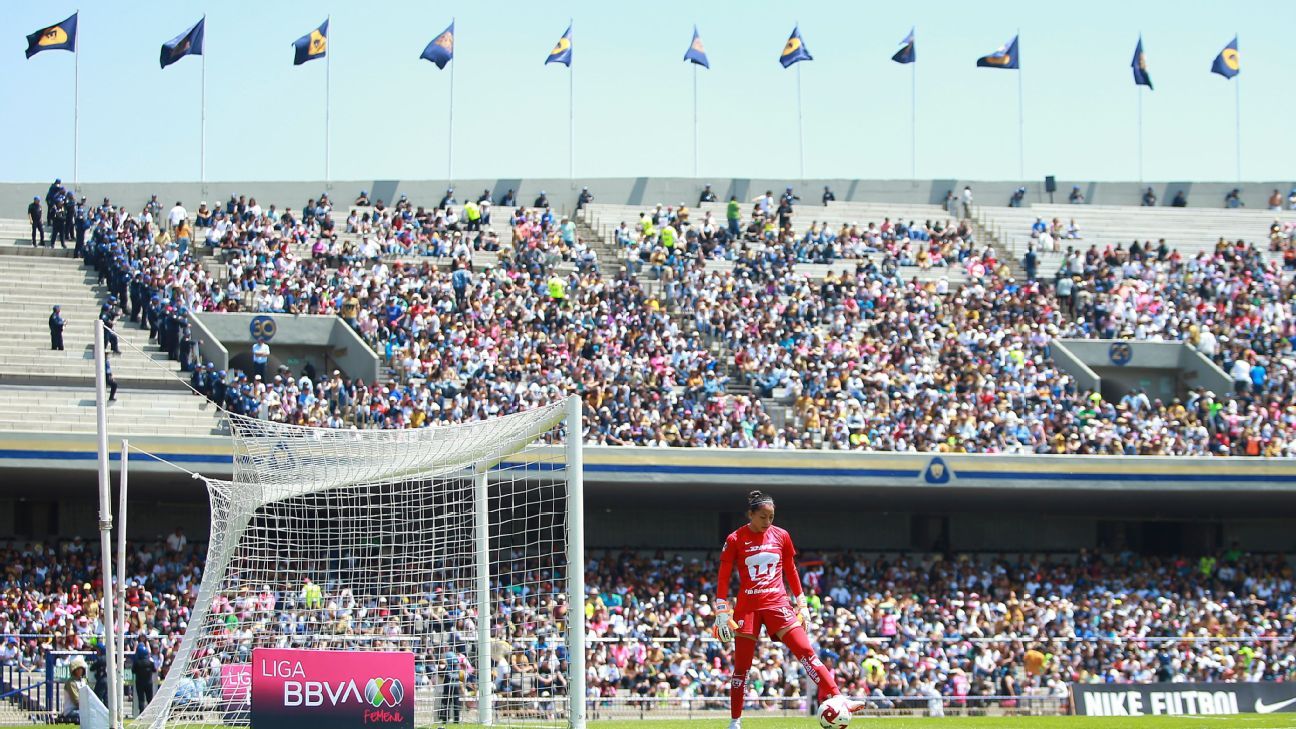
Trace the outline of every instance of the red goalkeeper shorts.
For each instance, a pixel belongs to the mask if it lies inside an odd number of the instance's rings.
[[[734,619],[738,625],[735,634],[759,637],[762,625],[772,638],[780,632],[799,623],[796,612],[789,605],[780,607],[760,609],[735,614]]]

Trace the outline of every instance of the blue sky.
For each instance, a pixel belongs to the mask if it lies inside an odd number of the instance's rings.
[[[702,177],[796,177],[798,168],[796,69],[782,70],[776,58],[796,22],[815,61],[801,64],[807,177],[908,178],[910,171],[910,68],[888,60],[912,25],[917,25],[918,177],[1017,179],[1017,72],[975,68],[975,61],[1020,31],[1025,105],[1026,176],[1103,180],[1136,180],[1136,92],[1128,63],[1141,30],[1156,91],[1144,95],[1144,177],[1149,180],[1231,180],[1235,177],[1234,91],[1241,82],[1244,178],[1281,180],[1296,176],[1296,97],[1289,91],[1296,76],[1296,2],[1169,2],[925,3],[624,2],[225,2],[80,0],[80,178],[84,181],[198,180],[201,58],[191,57],[160,71],[159,46],[207,13],[207,180],[313,180],[323,178],[323,60],[293,67],[291,43],[330,14],[332,179],[439,179],[445,177],[449,72],[417,58],[426,43],[456,18],[454,177],[560,177],[567,173],[568,71],[542,61],[573,17],[577,177],[688,176],[693,168],[692,67],[681,60],[697,23],[713,67],[699,72]],[[11,102],[0,126],[0,180],[35,181],[71,176],[73,56],[49,51],[25,60],[25,34],[70,15],[78,4],[8,3],[0,68],[0,93]],[[1213,58],[1236,32],[1240,35],[1242,74],[1231,82],[1208,72]]]

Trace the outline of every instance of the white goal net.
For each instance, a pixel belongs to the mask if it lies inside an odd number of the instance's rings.
[[[212,512],[209,551],[198,596],[180,647],[155,698],[139,719],[145,727],[248,725],[250,662],[254,647],[409,652],[415,654],[415,726],[466,724],[583,726],[584,630],[580,485],[580,401],[572,400],[488,421],[413,430],[329,431],[231,416],[234,444],[234,480],[207,480]]]

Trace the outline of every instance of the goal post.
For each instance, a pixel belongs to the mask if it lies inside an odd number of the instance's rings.
[[[211,503],[211,534],[202,579],[182,639],[155,699],[139,718],[142,727],[247,725],[253,648],[279,648],[414,652],[415,658],[415,721],[418,726],[459,722],[498,726],[585,727],[585,637],[581,399],[573,398],[508,416],[455,425],[406,430],[329,430],[230,416],[234,445],[234,477],[228,481],[205,479]]]

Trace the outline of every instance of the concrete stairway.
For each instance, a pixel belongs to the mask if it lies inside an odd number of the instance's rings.
[[[219,412],[211,402],[194,394],[173,391],[133,390],[119,390],[117,400],[108,404],[108,423],[112,433],[128,436],[163,435],[172,436],[203,436],[221,433]],[[96,429],[94,389],[85,387],[61,387],[0,386],[0,432],[31,431],[70,433],[94,433]]]
[[[103,294],[102,287],[95,286],[96,274],[75,259],[13,255],[17,250],[0,247],[0,308],[6,315],[0,322],[0,336],[6,345],[0,352],[0,384],[30,383],[57,384],[92,384],[94,380],[93,357],[93,322],[97,319]],[[122,355],[112,357],[113,374],[121,385],[146,386],[161,389],[184,389],[179,379],[179,364],[170,360],[156,345],[150,344],[147,331],[126,320],[119,320],[116,329],[121,341]],[[50,351],[48,317],[54,304],[60,305],[67,324],[64,333],[65,351]],[[131,349],[127,342],[142,350],[144,354]]]

